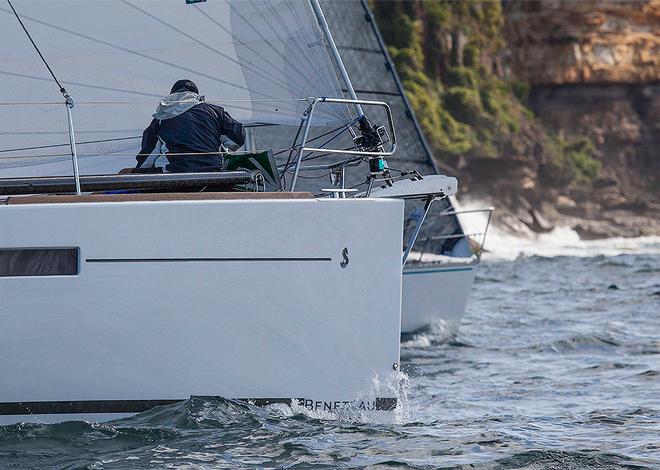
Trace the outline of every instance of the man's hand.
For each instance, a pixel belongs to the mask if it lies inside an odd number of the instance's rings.
[[[235,142],[228,138],[224,136],[223,135],[221,144],[222,146],[230,151],[235,151],[237,150],[242,146],[235,143]]]

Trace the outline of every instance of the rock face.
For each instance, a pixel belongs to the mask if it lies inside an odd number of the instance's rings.
[[[511,52],[509,64],[514,75],[533,85],[555,85],[573,83],[643,83],[660,80],[660,0],[550,0],[512,1],[504,1],[506,21],[504,30]]]
[[[660,0],[546,0],[402,1],[370,0],[412,104],[438,161],[460,177],[464,196],[488,200],[499,208],[494,218],[514,231],[524,228],[543,233],[554,225],[569,225],[586,238],[660,234]]]
[[[583,135],[589,137],[596,146],[599,160],[603,163],[599,176],[589,185],[572,188],[566,195],[576,202],[576,207],[556,207],[565,214],[611,221],[621,229],[614,234],[633,235],[657,232],[660,219],[660,0],[573,0],[505,1],[503,5],[506,21],[503,29],[508,44],[505,56],[505,69],[509,76],[524,80],[530,85],[528,105],[547,128],[561,136]],[[585,238],[612,235],[606,228],[585,223],[574,226]]]
[[[603,200],[606,207],[623,202],[614,197],[631,199],[648,197],[652,200],[660,199],[660,94],[660,83],[638,84],[576,84],[557,86],[536,86],[532,88],[528,104],[538,117],[551,129],[561,134],[579,134],[588,136],[596,145],[603,165],[600,176],[594,181],[593,194],[598,197],[600,193],[607,192],[610,200]]]

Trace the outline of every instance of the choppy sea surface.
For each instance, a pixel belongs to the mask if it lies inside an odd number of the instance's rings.
[[[26,424],[0,427],[0,469],[36,468],[185,468],[189,469],[244,468],[426,468],[505,469],[660,468],[660,238],[623,239],[581,243],[571,231],[559,231],[533,240],[522,240],[494,234],[479,272],[465,317],[458,331],[442,323],[403,338],[400,405],[396,413],[371,413],[347,410],[338,414],[324,414],[281,405],[261,408],[222,399],[195,398],[109,424],[70,422],[56,425]]]

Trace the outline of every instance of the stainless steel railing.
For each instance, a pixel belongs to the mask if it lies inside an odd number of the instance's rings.
[[[435,235],[423,238],[418,238],[415,243],[415,248],[422,248],[411,251],[407,259],[407,263],[416,264],[423,262],[424,255],[429,254],[438,254],[436,253],[429,253],[429,245],[433,242],[437,242],[445,240],[458,239],[465,238],[470,245],[470,249],[476,256],[475,262],[480,261],[487,234],[491,221],[494,207],[487,207],[489,208],[462,210],[449,210],[430,216],[433,217],[445,217],[479,213],[488,214],[484,223],[484,229],[480,231],[457,234],[439,235]],[[460,219],[458,219],[459,226],[463,229]]]
[[[322,152],[332,154],[371,156],[390,156],[394,154],[397,145],[392,112],[390,107],[387,103],[380,101],[361,100],[337,98],[325,98],[310,98],[310,105],[303,115],[301,122],[303,126],[303,132],[300,146],[297,152],[296,161],[293,178],[290,190],[294,192],[301,167],[304,152]],[[390,146],[389,150],[382,152],[377,152],[354,150],[334,149],[328,148],[306,147],[308,137],[313,115],[319,103],[342,104],[351,104],[363,106],[375,106],[384,108],[386,112],[390,136]]]

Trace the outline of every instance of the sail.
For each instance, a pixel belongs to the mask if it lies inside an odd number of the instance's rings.
[[[371,13],[365,0],[321,0],[321,4],[339,52],[359,98],[366,100],[384,101],[392,108],[398,144],[396,152],[386,159],[391,167],[406,170],[416,169],[423,174],[437,173],[431,152],[416,119],[414,112],[406,98],[395,69],[379,36],[377,26],[371,20]],[[255,142],[255,148],[262,149],[274,144],[278,148],[290,141],[295,131],[274,127],[255,128],[250,132]],[[352,169],[348,173],[348,186],[352,186],[365,182],[366,162],[361,167]],[[373,123],[377,125],[386,124],[386,117],[382,109],[374,107],[364,107],[365,112]],[[315,178],[301,181],[300,188],[312,189],[322,183],[322,187],[327,187],[331,180]],[[331,142],[333,148],[347,148],[353,143],[350,134],[346,133]],[[346,157],[331,155],[324,159],[314,158],[311,163],[327,163],[340,160]],[[310,139],[325,133],[325,129],[317,129],[310,134]],[[281,163],[288,158],[288,153],[283,153],[279,158]],[[318,144],[325,142],[324,138],[314,142]],[[358,188],[363,191],[364,186]]]
[[[398,143],[397,151],[386,160],[391,168],[406,170],[418,170],[422,175],[434,174],[438,172],[430,149],[412,108],[406,97],[394,65],[388,54],[366,0],[321,0],[321,5],[344,64],[360,99],[388,102],[392,110]],[[456,216],[436,216],[444,212],[452,212],[452,203],[448,197],[434,203],[430,216],[423,225],[420,240],[435,236],[459,234],[462,229]],[[250,132],[255,148],[259,149],[274,145],[278,147],[290,142],[295,131],[278,126],[254,128]],[[302,172],[296,187],[318,193],[320,188],[327,188],[332,186],[328,170]],[[346,186],[363,191],[366,187],[367,162],[346,170]],[[406,205],[406,231],[403,239],[407,241],[423,211],[423,202],[409,200]],[[363,109],[372,122],[378,125],[387,123],[383,111],[371,106]],[[345,132],[332,140],[330,146],[334,148],[349,148],[353,142],[349,133]],[[329,155],[321,158],[311,154],[309,164],[336,163],[346,157],[337,155]],[[332,135],[325,137],[326,129],[313,129],[309,138],[316,144],[325,143]],[[452,242],[431,243],[424,248],[435,253],[442,253],[445,246],[459,240],[451,238]],[[285,163],[290,155],[287,151],[275,156],[280,164]],[[291,180],[292,170],[284,175],[287,182]]]
[[[104,173],[126,166],[133,166],[142,131],[148,124],[161,96],[167,95],[174,81],[184,78],[195,81],[206,101],[222,105],[235,118],[246,124],[297,125],[307,105],[306,98],[324,96],[343,97],[333,62],[309,2],[298,0],[101,0],[13,0],[14,6],[59,80],[76,101],[73,113],[82,173]],[[0,73],[3,85],[0,89],[0,176],[26,176],[56,171],[69,156],[69,142],[66,112],[60,92],[8,6],[0,6]],[[351,119],[347,108],[325,107],[315,114],[315,125],[341,125]]]

